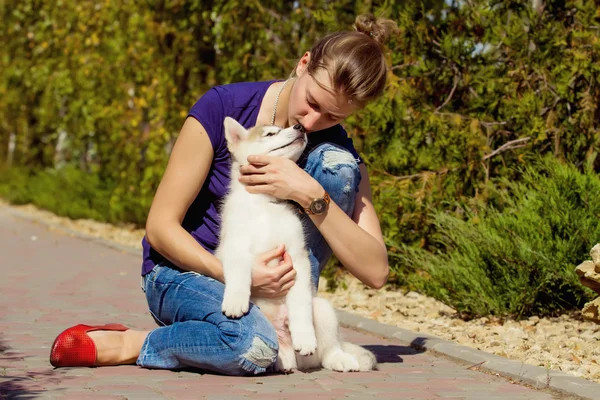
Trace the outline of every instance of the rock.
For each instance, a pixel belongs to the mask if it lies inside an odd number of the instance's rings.
[[[590,254],[592,258],[593,262],[595,266],[595,272],[600,273],[600,243],[598,243],[591,249]]]
[[[420,299],[422,295],[416,292],[412,291],[411,291],[407,293],[406,292],[405,297],[409,299],[413,299],[415,300]]]
[[[582,315],[584,319],[600,324],[600,297],[592,301],[585,304],[584,308],[582,310]]]
[[[576,267],[575,271],[579,277],[582,284],[590,288],[600,294],[600,273],[596,272],[596,266],[593,261],[584,261],[583,263]]]

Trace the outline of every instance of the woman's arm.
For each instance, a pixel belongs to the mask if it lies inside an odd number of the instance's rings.
[[[372,205],[370,184],[366,167],[361,164],[360,169],[362,177],[356,197],[354,214],[351,219],[332,201],[327,212],[321,215],[311,215],[310,217],[326,240],[336,256],[347,270],[368,286],[380,289],[386,282],[389,272],[387,252],[377,216]],[[264,193],[283,199],[292,199],[306,209],[312,199],[323,197],[325,191],[319,183],[291,160],[280,157],[253,155],[248,157],[250,164],[242,167],[240,181],[247,185],[246,190],[251,193]]]
[[[355,207],[352,219],[332,201],[327,212],[321,215],[310,215],[310,217],[322,234],[338,259],[348,271],[368,286],[375,288],[380,288],[386,283],[389,273],[387,252],[379,222],[372,203],[372,195],[366,166],[361,163],[360,168],[362,177],[355,201]],[[316,196],[311,198],[318,198],[324,196],[324,191],[321,187],[322,193],[315,192]]]
[[[203,126],[194,118],[188,117],[185,122],[177,139],[172,152],[166,169],[153,200],[146,223],[146,237],[150,245],[163,256],[176,265],[184,270],[195,271],[223,282],[223,270],[220,261],[213,255],[201,246],[181,225],[187,211],[199,192],[204,183],[210,169],[214,154],[211,142]]]

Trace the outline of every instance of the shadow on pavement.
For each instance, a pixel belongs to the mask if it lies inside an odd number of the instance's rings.
[[[424,350],[420,350],[409,346],[387,345],[363,345],[363,347],[369,350],[375,354],[377,359],[377,363],[400,363],[404,362],[401,356],[406,355],[413,355],[418,354],[424,352]]]
[[[15,364],[23,361],[27,357],[22,354],[11,349],[4,339],[0,335],[0,399],[33,399],[37,398],[46,391],[41,385],[48,383],[56,384],[62,380],[53,370],[49,369],[46,371],[34,372],[21,370],[15,367]]]

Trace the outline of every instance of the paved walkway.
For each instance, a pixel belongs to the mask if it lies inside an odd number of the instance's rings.
[[[513,384],[502,378],[476,371],[428,353],[419,352],[398,342],[344,329],[342,333],[346,339],[366,346],[376,353],[380,364],[380,371],[365,373],[337,373],[325,371],[241,378],[194,372],[178,372],[142,369],[136,366],[93,368],[52,368],[48,361],[49,350],[55,336],[65,328],[78,323],[95,324],[117,322],[136,328],[145,329],[156,327],[147,311],[144,298],[139,286],[140,256],[71,235],[63,230],[17,217],[0,206],[0,357],[0,399],[233,399],[259,398],[264,399],[327,399],[350,398],[411,399],[563,399],[572,398]]]

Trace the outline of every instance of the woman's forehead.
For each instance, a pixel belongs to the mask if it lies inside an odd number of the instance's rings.
[[[320,70],[312,76],[311,75],[307,87],[307,94],[312,97],[314,101],[318,102],[320,106],[325,107],[330,112],[340,115],[348,115],[356,109],[355,105],[342,93],[337,92],[333,89],[329,75],[326,71]]]

